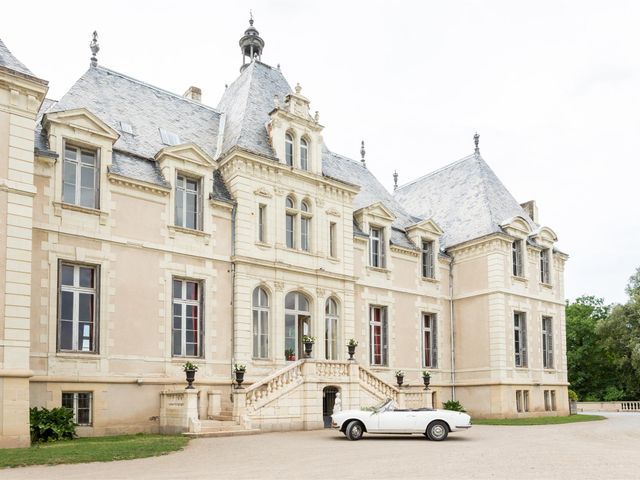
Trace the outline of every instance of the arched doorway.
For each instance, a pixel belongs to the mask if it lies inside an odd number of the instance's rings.
[[[333,412],[337,395],[339,391],[338,387],[332,386],[328,386],[323,389],[323,416],[324,428],[331,428],[331,416]]]
[[[304,350],[302,342],[303,335],[311,335],[311,321],[309,301],[305,295],[299,292],[289,292],[285,298],[285,356],[289,359],[299,359],[304,357]]]

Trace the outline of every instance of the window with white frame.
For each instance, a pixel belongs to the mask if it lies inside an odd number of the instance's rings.
[[[422,332],[423,354],[423,367],[433,368],[437,368],[437,318],[435,314],[429,313],[422,313]]]
[[[434,259],[434,242],[432,241],[422,240],[422,277],[431,279],[435,278]]]
[[[292,197],[287,197],[285,202],[286,210],[286,221],[285,230],[286,246],[289,248],[296,248],[295,237],[295,228],[297,213],[295,209],[295,203]]]
[[[325,358],[328,360],[338,360],[338,329],[339,319],[338,304],[336,300],[332,298],[326,300],[325,309]]]
[[[515,362],[515,367],[527,367],[527,340],[526,317],[525,313],[521,312],[514,312],[514,340]]]
[[[542,316],[542,333],[543,367],[546,369],[551,369],[554,367],[553,350],[553,322],[552,317],[548,316]]]
[[[329,256],[333,258],[337,258],[337,224],[334,222],[330,222],[329,229]]]
[[[201,189],[201,179],[191,178],[182,174],[178,173],[176,182],[175,217],[175,226],[197,230],[202,230],[201,211],[202,206]]]
[[[543,249],[540,253],[540,280],[542,283],[549,284],[550,282],[549,257],[550,255],[550,249]]]
[[[259,204],[258,209],[258,241],[262,243],[266,243],[266,238],[267,206],[264,204]]]
[[[512,271],[513,275],[519,277],[523,277],[524,273],[522,251],[522,240],[517,240],[512,243]]]
[[[93,397],[92,392],[62,392],[61,405],[73,412],[74,424],[82,426],[90,426],[92,423],[92,403]]]
[[[376,366],[386,366],[388,363],[388,330],[387,307],[375,306],[370,306],[370,364]]]
[[[252,309],[252,325],[253,347],[253,358],[266,359],[269,355],[269,296],[265,289],[258,287],[253,290]]]
[[[97,209],[99,208],[99,164],[97,151],[92,149],[84,148],[66,144],[65,147],[63,167],[63,183],[62,200],[64,203]]]
[[[63,351],[84,352],[93,353],[97,351],[97,328],[98,324],[97,305],[98,284],[97,275],[98,268],[95,266],[83,265],[61,262],[59,266],[58,330],[58,350]]]
[[[371,227],[370,232],[369,244],[370,254],[370,266],[380,268],[384,268],[385,266],[384,235],[384,229],[376,227]]]
[[[286,133],[285,138],[285,163],[289,166],[293,166],[294,162],[294,141],[293,137],[290,133]]]
[[[201,282],[193,280],[174,278],[172,283],[173,297],[172,355],[182,357],[198,357],[202,356],[202,288]]]
[[[307,170],[309,169],[308,160],[308,155],[309,151],[308,142],[304,137],[300,141],[300,168],[303,170]]]
[[[301,203],[300,228],[301,237],[300,244],[301,249],[306,251],[310,251],[311,227],[311,210],[308,202],[303,200]]]

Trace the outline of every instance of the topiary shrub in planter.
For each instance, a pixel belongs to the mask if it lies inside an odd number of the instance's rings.
[[[443,409],[448,410],[460,412],[465,412],[465,411],[463,407],[458,400],[450,400],[448,401],[443,403]]]
[[[31,439],[32,443],[46,442],[67,439],[73,439],[76,435],[73,413],[70,409],[62,407],[50,409],[34,407],[30,409],[30,425]]]

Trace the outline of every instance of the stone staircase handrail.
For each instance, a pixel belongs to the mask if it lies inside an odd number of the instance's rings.
[[[397,402],[400,391],[397,387],[389,384],[380,378],[371,371],[362,365],[358,365],[358,375],[360,382],[373,389],[384,398],[391,398]]]

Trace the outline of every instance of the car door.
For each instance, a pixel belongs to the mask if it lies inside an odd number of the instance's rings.
[[[405,433],[415,431],[416,427],[416,412],[397,410],[389,410],[391,411],[380,412],[378,415],[378,429],[380,432],[401,433]]]

